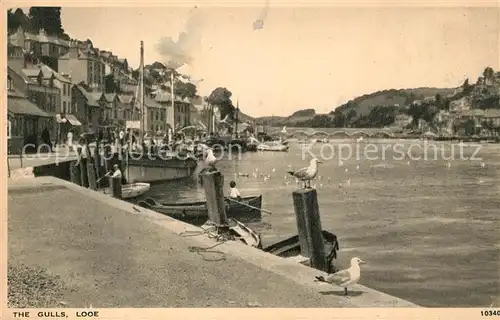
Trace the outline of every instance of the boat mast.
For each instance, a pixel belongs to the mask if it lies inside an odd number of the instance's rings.
[[[236,113],[235,130],[235,135],[237,139],[238,137],[238,126],[239,110],[239,98],[237,101]]]
[[[139,81],[140,89],[139,87],[141,99],[140,104],[141,115],[140,124],[140,135],[139,140],[141,144],[142,145],[144,133],[145,131],[145,118],[147,115],[145,114],[144,101],[144,53],[143,40],[139,43],[141,44],[140,51],[140,65],[139,69],[140,73],[140,83]]]
[[[174,85],[174,70],[176,70],[172,68],[171,75],[171,95],[172,113],[171,123],[172,131],[172,138],[174,137],[175,133],[175,104]]]

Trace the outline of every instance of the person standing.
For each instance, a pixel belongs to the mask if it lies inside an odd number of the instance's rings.
[[[67,134],[67,143],[69,150],[69,151],[73,151],[73,135],[72,131],[74,130],[70,129]]]

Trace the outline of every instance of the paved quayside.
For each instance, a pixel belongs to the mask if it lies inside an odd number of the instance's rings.
[[[65,307],[176,307],[245,307],[254,305],[265,307],[418,307],[411,303],[359,285],[351,290],[363,293],[349,298],[341,297],[343,290],[338,287],[313,282],[315,277],[324,273],[235,242],[222,243],[213,249],[224,253],[226,259],[221,261],[205,261],[200,253],[190,252],[189,247],[193,246],[206,247],[214,245],[216,241],[202,235],[186,237],[181,234],[189,230],[195,232],[201,229],[143,208],[136,212],[132,204],[92,191],[53,177],[9,179],[8,190],[8,245],[9,263],[20,263],[41,266],[53,275],[59,275],[66,285],[64,295]],[[207,259],[221,257],[206,253],[202,253]]]

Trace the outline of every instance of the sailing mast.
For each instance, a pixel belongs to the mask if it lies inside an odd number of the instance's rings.
[[[171,74],[171,95],[172,113],[172,120],[171,124],[172,128],[172,137],[174,137],[175,133],[175,104],[174,85],[174,69],[172,69]]]
[[[144,101],[144,43],[142,40],[140,43],[140,64],[139,69],[140,73],[139,77],[140,83],[139,81],[140,104],[141,115],[140,124],[140,132],[139,141],[142,146],[145,128],[145,118],[147,115],[145,114]]]
[[[238,131],[239,108],[239,98],[237,101],[236,113],[235,128],[235,137],[238,138],[239,138]]]

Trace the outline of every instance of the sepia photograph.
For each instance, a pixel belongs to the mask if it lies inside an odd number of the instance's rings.
[[[109,308],[390,308],[475,308],[477,318],[500,316],[500,9],[495,1],[479,7],[460,3],[418,5],[409,3],[261,1],[240,2],[94,2],[87,4],[68,1],[52,7],[28,0],[19,7],[4,2],[6,58],[5,131],[6,168],[5,229],[6,318],[121,318],[104,313]]]

